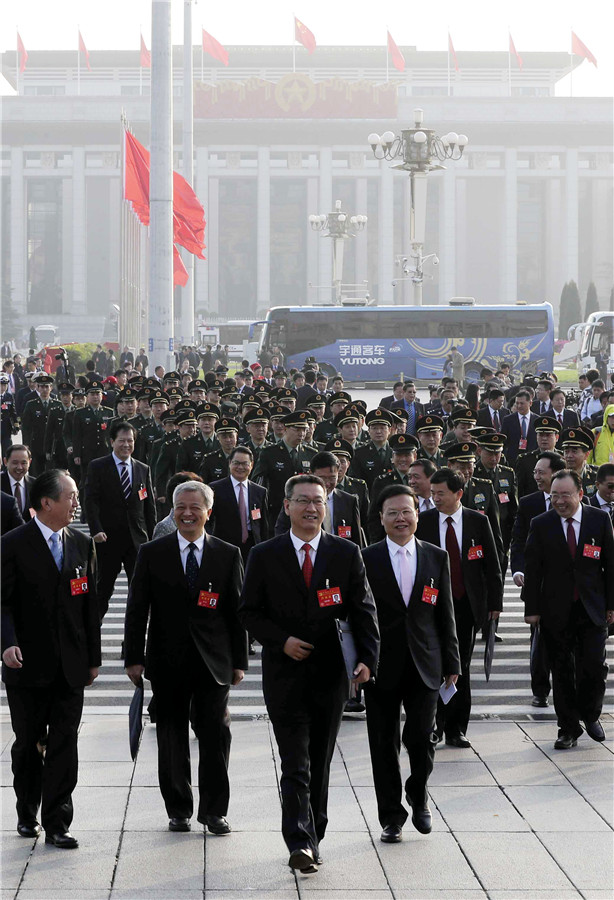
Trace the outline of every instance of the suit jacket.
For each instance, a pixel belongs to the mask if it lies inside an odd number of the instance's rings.
[[[517,414],[513,413],[506,417],[501,425],[501,432],[505,434],[507,438],[507,442],[505,446],[505,452],[508,463],[513,466],[518,456],[519,452],[525,452],[519,450],[519,442],[521,438],[521,431],[519,418]],[[528,453],[537,448],[537,442],[535,430],[535,423],[539,417],[530,412],[527,430],[527,445],[525,449]]]
[[[333,492],[333,512],[332,533],[339,536],[339,527],[351,526],[351,540],[361,548],[364,544],[359,509],[358,497],[354,494],[335,488]],[[275,534],[280,535],[290,531],[291,524],[283,506],[282,506],[275,525]]]
[[[195,648],[218,684],[227,685],[231,683],[234,669],[247,669],[247,636],[238,619],[237,612],[243,569],[239,549],[206,533],[196,590],[190,593],[182,565],[177,532],[141,546],[130,587],[125,620],[125,665],[144,664],[146,677],[152,680],[181,678],[186,674],[182,667],[191,649]],[[200,592],[209,590],[220,595],[215,609],[197,605]]]
[[[30,512],[30,491],[35,479],[31,476],[26,474],[23,480],[23,485],[25,489],[25,501],[22,495],[23,505],[22,516],[25,522],[30,521],[31,517]],[[13,496],[8,472],[4,471],[0,474],[0,490],[5,493],[9,494]]]
[[[390,410],[393,403],[398,403],[397,399],[394,394],[392,394],[381,399],[379,403],[379,407]]]
[[[466,593],[470,603],[476,627],[480,629],[486,620],[488,612],[502,610],[503,588],[503,581],[499,559],[491,527],[487,517],[474,510],[463,508],[462,517],[462,545],[460,549],[462,572]],[[439,512],[433,509],[420,514],[416,535],[419,539],[440,547]],[[481,546],[483,551],[482,559],[468,560],[469,549],[473,546]]]
[[[576,588],[587,613],[594,624],[605,628],[606,609],[614,609],[614,532],[608,514],[587,504],[582,506],[582,517],[575,559],[571,557],[559,514],[554,510],[541,514],[532,520],[525,551],[525,582],[523,593],[526,616],[539,615],[544,626],[554,631],[561,629],[567,624],[574,601],[574,592]],[[600,559],[594,559],[584,555],[584,547],[594,545],[600,548]]]
[[[532,519],[546,511],[546,504],[544,492],[538,490],[523,497],[519,500],[517,513],[514,523],[510,548],[510,570],[512,574],[519,572],[524,574],[525,568],[525,549]]]
[[[100,621],[97,598],[97,571],[95,547],[93,541],[69,526],[63,530],[63,563],[61,573],[36,522],[32,520],[2,537],[2,651],[13,645],[19,646],[23,656],[23,666],[20,670],[2,666],[2,679],[7,683],[26,687],[43,686],[53,682],[60,668],[71,688],[84,686],[89,681],[89,668],[101,665]],[[77,596],[71,596],[70,580],[82,576],[87,577],[88,592]]]
[[[485,406],[478,411],[476,423],[476,427],[494,427],[493,425],[491,411],[489,406]],[[501,425],[505,418],[510,415],[510,410],[503,406],[497,411]]]
[[[262,644],[263,688],[268,711],[273,715],[291,714],[295,707],[297,692],[305,691],[323,694],[333,691],[347,678],[337,634],[336,619],[345,619],[351,624],[359,658],[374,673],[377,667],[379,648],[379,635],[376,610],[359,549],[353,542],[322,532],[315,561],[309,590],[305,583],[289,533],[278,536],[252,549],[249,555],[240,603],[239,613],[245,629]],[[297,662],[284,653],[283,648],[288,636],[298,637],[315,646],[307,660]],[[341,603],[323,607],[319,605],[317,591],[327,588],[339,588]]]
[[[573,410],[569,408],[565,408],[562,413],[562,419],[563,417],[562,425],[563,429],[574,427],[579,427],[580,424],[578,414]],[[557,418],[557,414],[551,406],[546,414],[546,415],[552,418]],[[601,420],[602,422],[602,415]]]
[[[297,389],[297,396],[296,409],[301,409],[305,408],[306,401],[311,397],[317,394],[317,392],[313,386],[306,383],[303,387]]]
[[[92,461],[87,469],[87,487],[85,503],[87,521],[92,535],[102,532],[106,533],[109,542],[132,542],[135,547],[151,539],[156,522],[156,513],[150,467],[132,458],[132,489],[128,500],[125,499],[116,465],[111,454]],[[144,499],[139,499],[139,491],[144,488],[147,495]]]
[[[0,495],[1,497],[1,504],[0,511],[1,515],[0,526],[0,534],[4,534],[24,524],[24,520],[18,508],[16,499],[13,496],[2,491]]]
[[[212,482],[210,486],[214,493],[214,504],[212,512],[207,524],[207,531],[218,538],[239,548],[242,546],[241,535],[241,525],[238,506],[235,491],[230,477]],[[268,497],[266,489],[247,479],[247,506],[249,511],[251,526],[251,532],[255,545],[267,540],[270,536],[268,527],[267,510]],[[253,518],[252,513],[255,509],[260,512],[259,518]]]
[[[395,687],[401,681],[409,654],[426,686],[435,690],[439,688],[444,675],[460,673],[460,662],[450,581],[448,553],[416,539],[417,564],[415,580],[409,603],[406,607],[393,570],[387,543],[385,539],[363,550],[363,556],[368,578],[376,603],[381,640],[377,682],[380,688]],[[439,590],[435,605],[421,600],[425,585]]]
[[[424,414],[424,405],[417,401],[414,401],[415,413],[415,421]],[[396,401],[389,406],[390,410],[393,411],[396,409],[405,409],[405,400]],[[412,433],[416,434],[415,433],[415,427]]]
[[[548,415],[552,409],[550,402],[551,401],[547,401],[547,409],[543,414],[541,411],[541,401],[535,400],[531,405],[531,412],[532,412],[539,416],[542,415]]]

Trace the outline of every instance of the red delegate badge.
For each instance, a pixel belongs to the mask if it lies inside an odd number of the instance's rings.
[[[468,553],[468,559],[470,560],[483,559],[484,553],[483,555],[483,550],[482,545],[475,546],[470,547]]]
[[[438,596],[439,590],[433,587],[425,586],[423,589],[421,600],[432,605],[436,605]]]
[[[498,496],[499,502],[503,504],[504,503],[509,503],[510,501],[509,495],[505,492],[501,492]]]
[[[258,508],[253,508],[251,511],[251,517],[253,521],[256,521],[261,519],[261,510]]]
[[[88,581],[87,577],[81,577],[81,578],[70,579],[71,596],[79,596],[88,593]]]
[[[527,448],[527,439],[522,437],[519,441],[518,445],[518,449],[521,450],[526,450]]]
[[[600,559],[601,547],[593,544],[589,545],[585,543],[583,552],[583,556],[586,557],[597,560]]]
[[[148,495],[145,487],[141,487],[138,492],[138,496],[140,500],[142,500],[146,499]]]
[[[350,539],[351,537],[351,526],[340,525],[337,529],[338,536],[343,538]]]
[[[201,590],[198,599],[198,606],[210,609],[216,609],[219,601],[219,594],[208,591]]]
[[[323,608],[342,604],[342,599],[339,586],[320,590],[317,591],[318,602],[320,607]]]

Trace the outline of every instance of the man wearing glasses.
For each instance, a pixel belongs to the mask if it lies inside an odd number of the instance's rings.
[[[379,640],[376,610],[358,546],[351,541],[322,531],[326,508],[326,487],[320,478],[311,474],[292,476],[285,486],[284,508],[290,519],[290,531],[251,549],[238,613],[246,630],[262,644],[262,671],[265,702],[278,744],[281,761],[282,833],[290,854],[289,866],[304,873],[316,872],[321,859],[319,847],[326,832],[328,787],[330,764],[348,691],[348,680],[338,634],[338,620],[349,621],[358,653],[353,680],[357,685],[368,681],[377,667]]]
[[[232,544],[240,549],[244,564],[251,547],[266,540],[270,537],[266,513],[267,505],[267,490],[248,479],[254,464],[252,450],[243,446],[237,446],[231,452],[229,458],[229,476],[211,483],[215,501],[211,515],[207,524],[207,531],[220,539]]]

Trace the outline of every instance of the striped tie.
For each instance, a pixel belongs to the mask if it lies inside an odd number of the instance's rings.
[[[126,463],[122,463],[121,466],[120,480],[125,499],[128,500],[130,496],[131,490],[131,486],[129,477],[128,472],[128,468]]]

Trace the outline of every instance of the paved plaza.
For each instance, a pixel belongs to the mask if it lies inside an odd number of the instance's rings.
[[[363,720],[344,720],[332,767],[328,833],[322,845],[323,863],[316,875],[295,875],[286,865],[288,855],[280,834],[279,762],[270,725],[264,718],[237,720],[233,724],[230,821],[234,832],[225,838],[205,834],[195,820],[190,834],[170,834],[157,782],[155,726],[146,725],[136,765],[130,761],[126,715],[85,715],[80,731],[80,779],[75,794],[74,834],[80,839],[79,851],[63,851],[17,836],[10,766],[11,727],[4,714],[2,740],[2,900],[258,900],[392,898],[400,900],[557,900],[610,900],[614,897],[613,828],[614,718],[603,716],[609,743],[600,746],[583,736],[574,750],[554,752],[555,722],[473,721],[469,728],[472,751],[440,746],[430,784],[433,832],[425,837],[406,824],[401,845],[381,844],[365,725]]]

